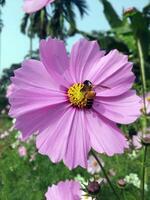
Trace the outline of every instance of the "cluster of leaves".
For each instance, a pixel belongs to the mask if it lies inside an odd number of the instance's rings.
[[[0,5],[3,6],[5,5],[6,1],[4,0],[0,0]]]

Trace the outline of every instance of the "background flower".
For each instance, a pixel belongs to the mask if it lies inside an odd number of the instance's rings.
[[[32,13],[37,11],[41,9],[49,3],[51,3],[55,0],[24,0],[23,8],[26,13]]]
[[[74,181],[66,181],[64,182],[60,182],[56,185],[52,185],[51,187],[48,187],[48,190],[46,194],[45,195],[47,200],[57,199],[58,200],[63,200],[61,199],[68,200],[80,200],[81,193],[80,188],[80,184],[78,182]]]
[[[24,146],[20,146],[18,149],[18,154],[19,152],[20,157],[23,157],[27,155],[27,151],[25,147]]]
[[[98,173],[102,170],[101,169],[95,158],[91,155],[90,155],[88,159],[88,164],[87,171],[92,174]],[[102,159],[99,158],[103,166],[104,166],[104,161],[103,163]]]

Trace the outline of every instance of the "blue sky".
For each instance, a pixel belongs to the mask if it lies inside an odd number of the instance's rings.
[[[22,62],[29,48],[29,40],[27,37],[20,33],[20,24],[22,16],[23,16],[22,5],[23,0],[6,0],[6,5],[2,10],[2,18],[5,26],[4,26],[1,37],[2,48],[1,53],[1,60],[0,73],[1,73],[3,68],[10,67],[11,64],[14,63]],[[77,20],[77,24],[79,29],[86,31],[97,30],[105,30],[109,29],[109,26],[103,14],[103,8],[99,1],[100,0],[87,0],[88,5],[89,9],[88,15],[81,19],[78,14]],[[148,0],[110,0],[110,1],[119,14],[120,16],[124,7],[125,8],[126,8],[134,6],[141,10],[145,4],[146,5],[149,1],[150,0]],[[66,47],[70,50],[72,45],[80,36],[76,36],[74,37],[69,39],[68,42],[68,47]],[[34,42],[34,49],[37,49],[39,44],[37,39],[35,39]]]

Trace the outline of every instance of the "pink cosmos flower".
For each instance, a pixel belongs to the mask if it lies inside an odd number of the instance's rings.
[[[51,199],[58,200],[63,200],[61,199],[68,200],[80,200],[81,193],[80,188],[80,184],[78,182],[74,181],[67,181],[63,182],[59,182],[58,185],[53,185],[50,187],[48,187],[48,190],[46,194],[45,195],[47,200],[53,200]]]
[[[132,144],[135,149],[140,149],[142,146],[141,142],[142,134],[137,134],[139,135],[134,135],[132,138]]]
[[[26,13],[32,13],[37,11],[41,9],[50,3],[51,3],[55,0],[24,0],[23,9]]]
[[[56,185],[52,185],[51,187],[48,187],[48,190],[45,195],[46,196],[46,200],[63,200],[61,199],[70,200],[92,200],[93,198],[88,196],[83,190],[82,192],[79,182],[71,180],[70,181],[60,182]]]
[[[18,149],[18,154],[19,152],[20,157],[23,157],[27,155],[27,151],[25,147],[24,146],[20,146]]]
[[[24,61],[21,68],[15,71],[15,76],[11,80],[16,87],[9,99],[11,104],[10,115],[16,119],[15,127],[22,132],[24,141],[33,133],[38,132],[36,143],[38,149],[41,154],[46,155],[54,162],[58,162],[62,160],[71,169],[78,166],[87,167],[87,156],[91,148],[100,153],[104,153],[110,156],[116,153],[124,153],[124,148],[128,148],[126,139],[116,125],[116,123],[128,124],[134,122],[140,114],[140,99],[131,88],[135,77],[131,70],[132,68],[132,63],[128,62],[128,57],[114,49],[109,53],[105,55],[104,51],[99,50],[99,44],[95,41],[90,42],[85,39],[80,40],[73,46],[70,57],[67,55],[63,41],[49,38],[48,40],[42,40],[40,44],[40,55],[41,61],[33,60],[28,60]]]

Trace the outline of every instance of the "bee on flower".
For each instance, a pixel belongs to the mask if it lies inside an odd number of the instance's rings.
[[[132,71],[132,63],[128,61],[128,57],[117,51],[113,50],[106,54],[99,46],[96,41],[89,41],[85,39],[81,39],[74,44],[70,56],[66,52],[64,42],[60,40],[48,38],[47,40],[42,40],[40,44],[40,61],[31,59],[23,61],[21,69],[14,70],[15,76],[11,78],[12,82],[15,86],[13,93],[9,96],[9,100],[11,107],[9,112],[10,116],[16,119],[15,128],[22,132],[22,138],[25,140],[30,137],[33,133],[36,133],[36,143],[39,153],[46,155],[55,163],[62,161],[71,169],[80,166],[87,168],[88,164],[87,160],[88,154],[92,148],[99,153],[103,153],[109,156],[116,154],[122,154],[125,148],[128,148],[127,140],[121,131],[117,126],[117,123],[122,124],[128,124],[134,122],[140,115],[140,100],[135,91],[131,89],[134,81],[135,77]]]

